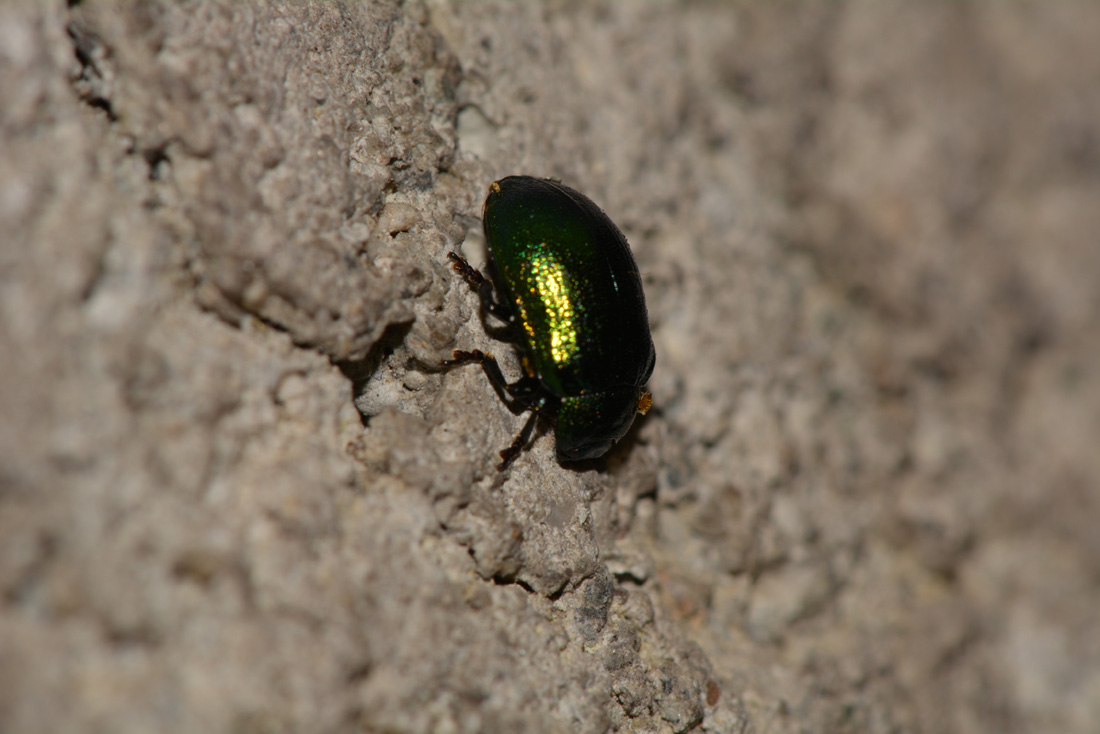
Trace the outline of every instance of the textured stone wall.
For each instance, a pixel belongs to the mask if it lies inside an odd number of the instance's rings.
[[[1100,6],[1083,3],[257,2],[232,0],[39,2],[0,2],[0,732],[119,732],[1093,732],[1100,717],[1100,454],[1100,83]],[[447,267],[451,249],[484,263],[478,215],[488,183],[513,172],[555,177],[591,195],[626,232],[643,273],[658,354],[653,409],[605,460],[561,466],[548,431],[504,474],[493,466],[519,427],[477,368],[439,369],[453,348],[491,348],[518,375],[511,351],[485,334],[475,296]]]

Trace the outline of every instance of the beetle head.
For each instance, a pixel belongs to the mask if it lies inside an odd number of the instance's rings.
[[[600,392],[562,398],[558,411],[555,432],[557,450],[560,460],[573,461],[596,458],[606,453],[629,429],[639,408],[640,399],[643,393],[638,387],[626,386]]]

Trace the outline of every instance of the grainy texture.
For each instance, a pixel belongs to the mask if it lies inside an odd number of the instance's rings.
[[[0,731],[804,732],[1093,732],[1100,717],[1100,453],[1100,245],[1100,5],[1081,3],[273,3],[85,0],[0,6]],[[657,351],[653,410],[604,461],[578,471],[558,464],[546,434],[503,475],[494,458],[519,427],[477,370],[438,370],[452,348],[490,347],[472,294],[447,266],[446,253],[459,245],[476,265],[484,258],[477,217],[489,181],[514,172],[557,177],[592,197],[627,234],[643,273]]]

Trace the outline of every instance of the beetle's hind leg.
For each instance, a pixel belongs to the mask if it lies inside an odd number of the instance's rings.
[[[480,271],[469,264],[467,260],[455,252],[450,252],[447,257],[452,263],[453,268],[477,293],[485,311],[509,325],[513,324],[514,316],[510,308],[505,304],[498,300],[492,281]]]

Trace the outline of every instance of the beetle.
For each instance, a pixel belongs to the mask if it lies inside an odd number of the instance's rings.
[[[507,467],[526,445],[540,415],[553,422],[558,460],[569,462],[600,457],[629,430],[637,413],[646,414],[653,400],[644,388],[654,369],[655,355],[640,274],[624,235],[598,206],[581,193],[555,180],[511,175],[492,183],[483,207],[483,226],[490,257],[487,276],[452,251],[448,256],[456,272],[478,293],[483,311],[504,322],[503,338],[519,345],[524,375],[514,382],[507,382],[494,356],[480,350],[456,350],[445,366],[479,363],[501,399],[516,415],[530,410],[531,415],[511,445],[500,453],[499,471]]]

